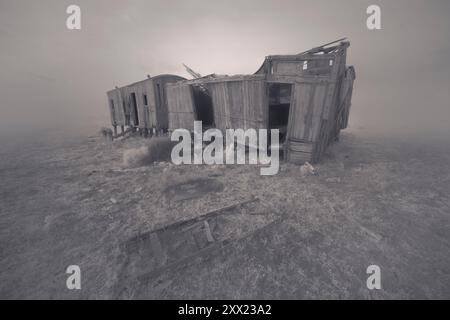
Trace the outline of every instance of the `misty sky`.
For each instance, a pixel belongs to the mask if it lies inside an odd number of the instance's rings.
[[[268,54],[294,54],[344,36],[350,40],[348,63],[354,65],[357,73],[350,122],[351,127],[363,127],[381,131],[416,131],[449,130],[450,124],[450,0],[421,1],[417,0],[277,1],[252,0],[226,1],[201,0],[158,1],[140,0],[124,1],[98,0],[44,1],[0,0],[0,131],[32,125],[33,127],[80,128],[92,125],[110,125],[105,91],[145,78],[147,74],[173,73],[188,77],[182,66],[183,62],[200,73],[237,74],[254,73]],[[371,4],[379,4],[382,9],[382,31],[369,31],[366,27],[366,7]],[[82,31],[66,30],[66,7],[71,4],[78,4],[82,11]]]

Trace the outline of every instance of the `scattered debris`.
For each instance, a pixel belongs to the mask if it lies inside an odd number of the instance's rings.
[[[361,225],[359,226],[361,230],[372,237],[375,241],[380,242],[382,240],[382,236],[377,234]]]
[[[157,233],[151,233],[150,235],[150,239],[151,247],[156,259],[158,266],[162,266],[166,263],[167,259],[167,257],[165,253],[162,248],[159,238]]]
[[[300,167],[300,171],[302,175],[315,175],[316,173],[315,169],[309,162],[305,162],[305,164]]]
[[[201,78],[202,77],[201,74],[198,73],[194,71],[186,65],[184,63],[183,65],[188,73],[195,79]]]
[[[213,241],[214,243],[214,239],[211,233],[211,230],[209,224],[207,220],[204,220],[205,231],[208,242],[212,243]]]
[[[152,280],[159,279],[160,275],[166,271],[194,263],[200,263],[212,255],[222,253],[218,249],[237,240],[243,239],[280,221],[280,217],[269,208],[264,205],[256,197],[229,206],[210,211],[196,218],[178,222],[169,225],[146,233],[140,234],[130,239],[121,246],[123,260],[120,262],[122,266],[116,286],[115,298],[121,298],[131,292],[134,296],[146,291],[148,287],[153,285]]]
[[[97,170],[91,170],[93,171],[89,171],[87,175],[90,176],[94,174],[95,173],[97,173]]]

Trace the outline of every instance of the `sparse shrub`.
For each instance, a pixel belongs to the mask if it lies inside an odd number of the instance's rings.
[[[149,140],[148,145],[137,148],[129,149],[124,151],[123,158],[123,162],[125,166],[130,167],[137,167],[142,166],[149,165],[155,162],[164,161],[170,161],[171,153],[173,146],[177,143],[171,141],[169,137],[154,137]]]
[[[113,132],[111,128],[102,127],[100,130],[100,132],[103,136],[104,138],[108,140],[112,140],[113,138]]]

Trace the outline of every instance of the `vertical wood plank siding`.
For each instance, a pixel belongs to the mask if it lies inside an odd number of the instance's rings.
[[[181,128],[193,131],[193,126],[195,118],[194,105],[193,99],[192,90],[189,84],[179,83],[174,84],[168,84],[166,87],[167,92],[168,108],[169,130],[173,130]]]
[[[208,84],[212,97],[215,123],[217,128],[224,130],[228,128],[237,129],[239,128],[246,129],[252,128],[257,129],[267,128],[268,118],[268,109],[266,93],[266,83],[262,80],[238,80],[234,81],[213,82]]]

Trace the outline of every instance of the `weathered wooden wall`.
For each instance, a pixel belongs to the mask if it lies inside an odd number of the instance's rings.
[[[264,74],[267,76],[278,76],[291,77],[319,75],[330,75],[334,64],[335,55],[331,53],[318,55],[311,54],[295,55],[277,55],[266,57],[265,61],[258,71],[254,74]]]
[[[114,126],[124,126],[125,124],[125,115],[124,102],[122,96],[121,90],[118,88],[107,92],[108,103],[108,107],[110,112],[111,124]]]
[[[257,129],[262,128],[267,128],[268,114],[268,106],[267,99],[266,84],[263,77],[247,76],[249,77],[228,77],[198,81],[191,81],[168,85],[167,90],[169,122],[169,128],[173,130],[178,128],[193,129],[193,122],[197,117],[195,113],[195,103],[191,86],[199,83],[207,87],[212,99],[214,119],[217,128],[224,130],[228,128],[240,128],[244,129],[251,128]]]
[[[338,111],[340,103],[341,88],[344,80],[346,68],[346,54],[349,43],[342,43],[338,50],[336,52],[332,70],[330,76],[330,84],[326,96],[326,100],[323,114],[320,126],[320,132],[314,147],[313,157],[312,161],[317,162],[320,160],[327,146],[338,138],[339,130],[335,129],[338,127]]]
[[[169,127],[168,102],[167,95],[167,84],[175,83],[181,80],[185,80],[184,78],[174,75],[160,75],[152,78],[153,82],[153,89],[156,108],[156,129],[168,129]]]
[[[353,91],[353,87],[354,81],[356,77],[355,72],[353,67],[347,67],[345,75],[341,89],[340,100],[340,104],[341,110],[339,110],[340,114],[340,118],[338,119],[339,125],[339,129],[343,129],[347,128],[348,124],[351,102]]]
[[[332,65],[334,57],[331,53],[326,55],[316,56],[312,55],[292,56],[275,56],[271,58],[270,63],[270,74],[277,75],[292,76],[296,76],[327,75],[331,73],[332,69]]]
[[[107,92],[109,108],[111,115],[111,121],[113,125],[138,127],[145,129],[168,129],[168,114],[167,103],[166,84],[176,82],[185,78],[174,75],[162,75],[152,78],[148,78],[144,80],[119,88]],[[139,123],[135,123],[133,103],[131,96],[134,93],[136,97],[137,112]],[[111,107],[111,100],[114,100],[114,113]],[[144,96],[146,96],[146,104]]]
[[[316,162],[320,160],[326,147],[338,137],[344,111],[340,109],[343,104],[343,91],[345,72],[347,42],[343,43],[335,52],[325,55],[314,55],[312,60],[307,60],[307,64],[302,73],[298,75],[295,81],[294,92],[292,99],[288,128],[288,138],[285,147],[288,161],[300,163],[307,161]],[[300,61],[309,58],[310,54],[297,57]],[[290,67],[295,68],[291,61]],[[281,70],[277,67],[274,72]],[[286,72],[283,68],[281,72]]]
[[[152,79],[147,79],[142,81],[134,83],[126,87],[126,91],[128,103],[132,115],[131,117],[134,126],[141,128],[152,128],[156,127],[156,108],[154,88]],[[134,119],[131,95],[133,93],[135,93],[138,113],[139,124],[134,123]],[[147,97],[147,105],[145,105],[144,100],[144,95],[148,96]]]
[[[324,80],[302,78],[295,82],[291,100],[291,104],[288,125],[288,134],[285,148],[288,161],[301,163],[307,161],[313,161],[314,144],[318,141],[321,127],[321,122],[325,106],[327,93],[330,87],[330,81]]]
[[[208,83],[208,87],[212,97],[214,113],[214,120],[217,127],[222,130],[229,128],[235,129],[240,128],[245,129],[252,128],[256,129],[267,128],[268,118],[268,108],[266,82],[262,79],[244,79],[240,80],[226,81]]]
[[[168,109],[169,130],[181,129],[181,128],[193,131],[193,127],[195,119],[195,112],[193,96],[192,89],[190,85],[184,82],[179,83],[171,83],[166,85]]]

